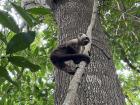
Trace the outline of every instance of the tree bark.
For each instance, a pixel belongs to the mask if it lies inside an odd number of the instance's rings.
[[[109,51],[107,43],[108,41],[101,27],[99,16],[98,16],[96,20],[96,23],[93,31],[92,36],[91,57],[91,62],[86,69],[80,84],[77,92],[77,96],[75,100],[76,101],[72,103],[75,105],[125,105],[125,100],[120,87],[118,78],[115,71],[116,71],[113,64],[111,54]],[[60,29],[60,33],[59,40],[60,44],[61,44],[69,40],[77,37],[78,33],[86,33],[88,26],[90,23],[90,21],[92,13],[93,0],[59,0],[56,6],[55,11],[55,15],[58,25]],[[62,105],[67,93],[68,86],[72,76],[71,76],[64,72],[59,70],[56,70],[55,80],[56,84],[55,93],[55,105]]]

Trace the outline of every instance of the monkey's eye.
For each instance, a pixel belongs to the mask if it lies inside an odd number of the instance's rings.
[[[88,37],[85,37],[81,40],[82,44],[83,45],[84,45],[88,44],[90,40],[89,39]]]
[[[89,39],[88,37],[84,37],[86,38],[82,38],[84,39],[82,40],[86,42],[90,40]]]
[[[89,40],[89,37],[84,37],[83,40]]]

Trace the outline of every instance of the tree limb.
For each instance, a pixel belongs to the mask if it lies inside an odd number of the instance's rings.
[[[71,81],[69,86],[67,95],[64,101],[63,105],[72,105],[75,100],[75,99],[77,92],[78,87],[81,80],[81,78],[83,74],[85,71],[86,62],[82,61],[79,65],[79,67],[76,72],[72,80]],[[92,30],[95,25],[95,22],[98,9],[98,0],[94,0],[93,10],[90,24],[88,27],[86,35],[89,37],[90,41],[90,42],[89,44],[85,46],[85,49],[83,53],[88,55],[89,52],[91,48],[92,38]]]
[[[140,69],[139,71],[138,67],[135,66],[131,63],[126,54],[123,47],[119,44],[118,44],[121,50],[121,53],[123,56],[122,60],[126,63],[127,63],[128,66],[132,69],[138,71],[136,72],[140,72]]]

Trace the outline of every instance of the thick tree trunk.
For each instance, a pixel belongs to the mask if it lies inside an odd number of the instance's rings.
[[[93,34],[91,53],[91,62],[87,68],[86,69],[84,76],[83,76],[79,87],[77,92],[77,96],[75,100],[75,105],[123,105],[125,104],[124,100],[125,100],[120,87],[118,78],[115,72],[115,70],[114,66],[112,62],[111,54],[109,53],[109,49],[108,49],[106,37],[101,27],[101,25],[98,17],[96,21],[96,23],[92,36]],[[56,19],[60,29],[60,34],[59,41],[60,39],[60,44],[65,42],[73,38],[77,37],[78,33],[86,33],[88,25],[90,24],[90,21],[92,12],[93,0],[60,0],[57,5],[55,12]],[[63,102],[66,96],[69,83],[72,77],[71,77],[67,74],[64,72],[56,70],[56,75],[55,82],[56,80],[55,99],[55,105],[62,105]]]

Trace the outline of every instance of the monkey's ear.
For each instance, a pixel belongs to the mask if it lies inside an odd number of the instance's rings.
[[[83,33],[79,33],[78,36],[79,37],[86,37],[87,35]]]
[[[83,39],[89,39],[89,38],[86,34],[82,33],[80,38]]]
[[[88,37],[86,34],[82,33],[81,38],[86,37]]]
[[[87,35],[83,33],[79,33],[78,36],[78,38],[79,40],[84,39],[87,37],[88,39],[88,36]]]
[[[82,34],[83,33],[81,33],[78,34],[78,38],[79,40]]]

